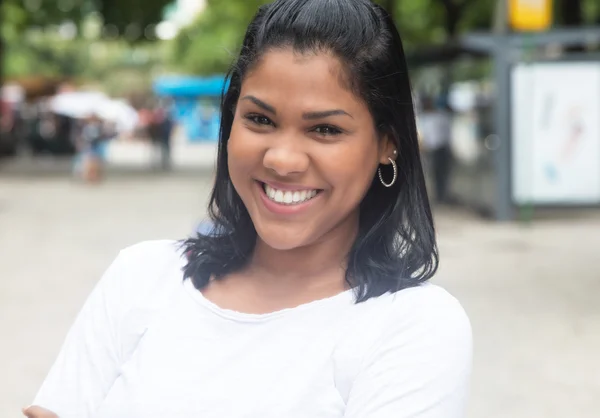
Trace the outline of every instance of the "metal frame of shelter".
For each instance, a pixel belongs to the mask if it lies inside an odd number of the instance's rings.
[[[511,177],[511,119],[510,114],[511,98],[510,94],[511,86],[511,71],[514,64],[525,61],[525,55],[528,49],[559,45],[564,48],[583,46],[591,44],[600,45],[600,27],[586,27],[588,28],[553,30],[539,33],[474,34],[465,35],[461,41],[462,46],[470,50],[488,54],[492,57],[494,65],[494,78],[496,95],[493,112],[493,123],[496,142],[492,147],[495,194],[492,210],[493,216],[497,221],[506,221],[514,219],[516,213],[512,198]],[[567,52],[556,58],[541,57],[535,57],[536,62],[547,61],[600,60],[600,54],[588,52],[571,53]]]

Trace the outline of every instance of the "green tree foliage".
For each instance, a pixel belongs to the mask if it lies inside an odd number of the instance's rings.
[[[0,4],[2,15],[0,55],[4,64],[1,70],[10,76],[31,74],[71,76],[80,75],[87,70],[95,70],[89,67],[89,56],[90,42],[77,35],[82,35],[84,23],[88,21],[93,12],[108,31],[101,32],[116,43],[115,48],[120,49],[123,42],[138,42],[148,40],[144,35],[145,28],[162,21],[164,8],[175,0],[4,0]],[[68,22],[77,29],[75,39],[62,39],[56,35],[56,27]]]
[[[164,10],[167,5],[173,2],[173,0],[102,0],[96,2],[98,11],[103,17],[105,24],[115,25],[121,35],[130,32],[138,35],[137,39],[141,39],[145,28],[150,25],[154,25],[162,20]]]
[[[90,13],[95,12],[100,14],[105,25],[114,26],[122,34],[134,30],[137,26],[138,32],[137,38],[142,39],[144,29],[149,25],[156,24],[162,20],[164,8],[174,0],[3,0],[2,5],[4,16],[2,25],[7,24],[20,31],[33,27],[46,27],[67,22],[72,22],[79,26]]]
[[[177,67],[186,72],[201,74],[208,74],[225,71],[236,53],[247,25],[259,5],[268,3],[268,0],[209,0],[205,11],[193,25],[181,32],[174,44],[173,61]],[[485,31],[491,29],[497,0],[376,0],[393,15],[409,52],[430,44],[442,44],[451,42],[463,33],[474,30]],[[557,25],[569,24],[574,25],[596,22],[600,22],[600,2],[596,0],[555,0]]]
[[[244,34],[244,30],[259,6],[271,2],[267,0],[208,0],[206,9],[194,24],[180,33],[175,42],[173,53],[173,59],[176,66],[185,72],[207,74],[222,72],[226,70],[238,49]],[[424,44],[443,43],[461,31],[475,27],[489,27],[495,0],[379,0],[378,2],[392,14],[403,37],[408,50],[414,49]]]
[[[271,2],[267,0],[208,0],[206,9],[193,25],[181,31],[175,41],[173,58],[178,67],[187,72],[206,74],[219,73],[225,71],[232,61],[234,56],[237,52],[246,28],[259,6]]]

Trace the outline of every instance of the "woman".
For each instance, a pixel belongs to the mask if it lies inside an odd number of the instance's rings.
[[[122,251],[93,292],[76,321],[57,360],[35,400],[36,405],[66,417],[192,417],[453,418],[462,417],[471,360],[470,324],[458,302],[441,288],[425,283],[436,271],[438,258],[433,224],[420,163],[409,82],[400,38],[387,12],[367,0],[279,0],[260,9],[248,29],[223,99],[217,173],[210,204],[212,231],[186,241],[182,248],[168,241],[142,243]]]
[[[96,114],[92,114],[85,119],[81,132],[80,138],[77,142],[77,155],[75,161],[74,172],[75,176],[81,177],[84,181],[97,182],[100,180],[102,159],[102,142],[106,139],[106,134],[103,121]]]

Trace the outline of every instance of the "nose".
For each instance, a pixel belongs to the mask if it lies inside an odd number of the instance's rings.
[[[309,166],[310,160],[307,154],[299,150],[297,150],[287,147],[279,146],[281,147],[272,147],[267,150],[264,156],[263,161],[264,167],[270,170],[279,176],[288,176],[305,172]]]

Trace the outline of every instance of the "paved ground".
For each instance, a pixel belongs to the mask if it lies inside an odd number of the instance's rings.
[[[462,213],[443,212],[437,214],[442,254],[442,267],[435,281],[444,286],[461,299],[473,322],[476,346],[475,368],[469,418],[598,418],[600,409],[600,273],[596,264],[600,251],[600,213],[540,220],[530,226],[489,224]],[[85,187],[58,176],[0,179],[0,417],[19,416],[18,409],[30,401],[58,350],[65,333],[87,294],[101,273],[120,248],[141,240],[153,238],[183,237],[203,214],[209,179],[203,175],[170,177],[121,175],[97,187]]]

